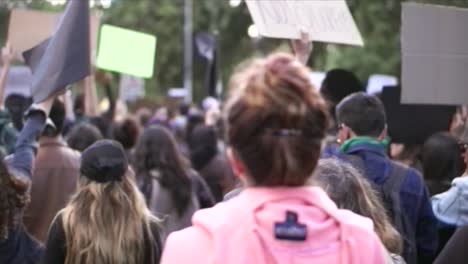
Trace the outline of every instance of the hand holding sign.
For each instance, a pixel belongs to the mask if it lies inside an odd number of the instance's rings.
[[[317,0],[311,1],[301,0],[297,1],[291,0],[260,1],[254,0],[246,0],[248,7],[253,19],[259,30],[260,34],[266,37],[279,38],[296,39],[300,38],[302,29],[306,29],[313,41],[354,45],[363,46],[363,40],[350,12],[344,0]]]
[[[307,62],[309,58],[313,48],[313,45],[308,33],[304,31],[302,32],[301,33],[301,39],[297,40],[291,40],[291,47],[296,58],[304,64],[307,64]]]

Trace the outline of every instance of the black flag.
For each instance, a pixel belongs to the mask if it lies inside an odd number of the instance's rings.
[[[89,1],[85,0],[69,0],[65,11],[58,27],[53,36],[32,49],[24,53],[25,60],[33,72],[33,79],[31,89],[31,93],[35,103],[40,102],[66,88],[66,86],[81,80],[90,74],[91,70],[90,61],[90,30]]]
[[[206,78],[206,84],[208,95],[217,98],[218,96],[216,92],[216,89],[218,81],[218,63],[217,44],[217,40],[215,35],[208,33],[203,33],[197,34],[196,39],[196,45],[199,55],[207,61]]]

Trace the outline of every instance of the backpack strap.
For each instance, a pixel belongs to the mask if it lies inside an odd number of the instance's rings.
[[[395,162],[391,162],[391,170],[389,175],[387,179],[384,183],[382,188],[385,195],[392,199],[392,215],[393,219],[392,220],[395,226],[399,228],[404,226],[401,217],[402,215],[400,195],[400,190],[408,170],[409,169]],[[398,230],[401,232],[402,230]]]
[[[364,161],[359,155],[346,154],[342,154],[341,156],[340,154],[340,159],[350,164],[351,165],[363,175],[363,176],[366,175],[366,169]]]

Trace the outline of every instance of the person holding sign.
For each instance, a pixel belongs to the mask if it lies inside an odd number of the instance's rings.
[[[161,263],[165,264],[180,263],[226,263],[260,264],[267,263],[346,263],[375,264],[385,263],[384,248],[374,231],[371,220],[337,208],[321,188],[305,186],[315,170],[328,124],[328,111],[324,100],[314,89],[309,78],[310,71],[290,54],[274,54],[266,58],[253,61],[251,65],[232,77],[230,96],[226,104],[227,137],[229,142],[228,155],[235,174],[241,179],[245,188],[238,196],[213,208],[196,212],[192,220],[193,226],[181,231],[173,233],[167,239]]]
[[[52,97],[35,106],[26,114],[27,120],[20,134],[13,154],[4,160],[0,160],[0,236],[0,263],[21,264],[35,264],[39,263],[43,250],[42,246],[26,232],[22,222],[23,209],[28,205],[30,198],[30,194],[32,175],[32,170],[35,152],[37,151],[36,140],[42,132],[54,98]]]

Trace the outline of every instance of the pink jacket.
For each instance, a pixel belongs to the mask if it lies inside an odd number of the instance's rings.
[[[300,188],[249,188],[245,190],[237,197],[228,202],[219,204],[213,208],[199,211],[192,218],[193,226],[170,235],[166,243],[161,262],[163,264],[188,263],[258,264],[266,263],[297,264],[309,263],[322,264],[344,263],[363,264],[376,264],[385,263],[384,248],[373,230],[373,224],[371,220],[357,215],[349,211],[337,209],[335,205],[321,189],[316,187],[304,187]],[[298,241],[280,240],[275,238],[275,225],[284,222],[287,210],[298,214],[298,224],[305,224],[307,228],[307,234],[304,241]]]

